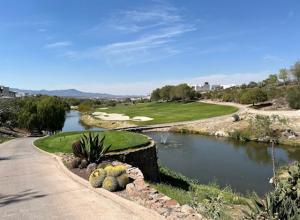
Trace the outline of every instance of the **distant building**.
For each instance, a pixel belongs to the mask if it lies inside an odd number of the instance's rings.
[[[200,92],[201,93],[210,91],[210,84],[207,82],[205,82],[204,85],[197,85],[193,86],[193,87],[196,92]]]
[[[211,87],[211,91],[212,89],[214,91],[223,89],[223,86],[221,85],[212,85]]]
[[[9,87],[1,86],[0,84],[0,98],[15,98],[16,96],[16,92],[10,91],[10,88]]]

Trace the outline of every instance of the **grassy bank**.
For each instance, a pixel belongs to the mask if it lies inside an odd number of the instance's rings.
[[[10,140],[14,138],[11,137],[4,137],[0,136],[0,144]]]
[[[153,102],[148,103],[128,104],[119,104],[114,107],[110,107],[104,110],[102,109],[96,109],[96,111],[103,111],[109,113],[119,113],[127,115],[131,117],[140,116],[144,116],[149,117],[154,119],[150,121],[138,122],[134,122],[135,124],[142,125],[149,125],[166,123],[196,120],[219,116],[233,113],[237,111],[237,108],[230,106],[219,105],[211,104],[196,102],[185,103],[181,102],[167,102],[163,103]]]
[[[206,213],[207,216],[211,216],[215,212],[220,211],[220,219],[231,219],[230,216],[235,215],[241,216],[241,207],[245,206],[248,200],[248,198],[242,196],[236,193],[229,187],[223,188],[223,189],[216,184],[212,183],[207,185],[201,184],[165,167],[160,166],[161,182],[159,183],[151,183],[152,186],[160,192],[177,201],[182,205],[187,204],[194,207],[200,204]],[[211,206],[217,206],[212,211]],[[213,201],[216,201],[216,204],[213,204]],[[237,210],[234,209],[238,206]],[[236,213],[229,213],[234,212]]]
[[[105,146],[112,145],[109,151],[119,151],[131,148],[134,148],[145,145],[149,143],[148,137],[135,133],[128,132],[122,131],[102,131],[100,132],[92,132],[99,134],[101,136],[105,135],[105,139],[104,144]],[[53,153],[58,152],[69,153],[73,152],[71,147],[73,142],[80,139],[80,136],[84,133],[88,132],[65,132],[61,133],[55,135],[40,139],[36,140],[35,143],[36,146],[48,152]]]

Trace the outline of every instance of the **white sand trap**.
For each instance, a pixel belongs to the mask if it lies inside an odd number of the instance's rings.
[[[143,116],[137,116],[135,117],[134,117],[130,120],[135,121],[150,121],[154,119],[149,117]]]
[[[116,121],[126,121],[130,120],[135,121],[150,121],[154,119],[149,117],[143,116],[138,116],[131,118],[128,116],[123,114],[113,113],[99,112],[95,112],[91,114],[96,118],[101,119],[99,120]]]
[[[100,108],[98,109],[105,110],[109,108],[106,107],[102,107],[104,108]]]
[[[123,114],[112,113],[100,112],[94,112],[92,115],[97,118],[102,119],[100,120],[115,121],[125,121],[130,120],[130,117]]]

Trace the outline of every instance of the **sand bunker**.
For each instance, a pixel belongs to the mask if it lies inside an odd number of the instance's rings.
[[[154,119],[152,118],[143,116],[139,116],[133,117],[131,120],[129,116],[123,114],[113,113],[99,112],[95,112],[91,114],[96,118],[97,118],[101,120],[112,121],[126,121],[130,120],[135,121],[149,121]]]
[[[137,116],[135,117],[134,117],[130,120],[135,121],[150,121],[154,119],[149,117],[143,116]]]

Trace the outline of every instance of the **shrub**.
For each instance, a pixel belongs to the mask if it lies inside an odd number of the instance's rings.
[[[103,169],[97,169],[95,170],[91,173],[91,174],[89,178],[89,181],[92,186],[96,188],[101,187],[106,176],[106,171]]]
[[[111,176],[107,176],[104,180],[102,186],[105,189],[112,192],[117,190],[118,188],[118,183],[116,178]]]
[[[288,101],[290,107],[294,109],[300,109],[300,87],[296,87],[298,88],[294,88],[288,91],[287,97],[287,101]]]
[[[127,174],[125,173],[123,173],[123,174],[117,177],[117,180],[119,188],[124,189],[129,182],[129,178]]]

